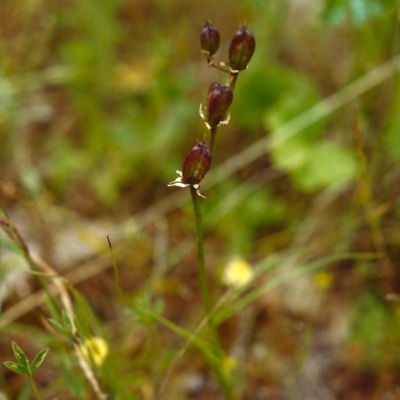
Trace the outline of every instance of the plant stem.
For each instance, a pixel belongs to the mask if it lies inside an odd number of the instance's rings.
[[[394,267],[387,252],[380,219],[376,212],[374,212],[374,205],[372,189],[372,179],[371,174],[368,168],[368,161],[367,156],[364,150],[364,141],[360,129],[358,118],[356,118],[353,123],[353,134],[360,162],[359,186],[360,198],[362,205],[364,209],[371,234],[371,238],[376,251],[382,256],[382,269],[384,277],[384,281],[389,291],[393,291],[394,289],[390,283],[390,277],[394,275]]]
[[[34,381],[33,377],[30,373],[29,375],[30,379],[32,388],[34,393],[37,400],[42,400],[41,396]]]
[[[231,72],[228,80],[227,85],[228,86],[234,91],[235,87],[239,74],[239,72]]]
[[[212,152],[214,145],[217,132],[217,127],[214,127],[210,129],[210,149]]]
[[[211,302],[207,282],[204,254],[204,245],[202,221],[201,211],[198,196],[195,189],[191,186],[190,187],[192,200],[196,223],[197,249],[197,259],[201,293],[206,315],[209,316],[208,323],[208,327],[211,333],[213,341],[213,349],[219,360],[218,364],[213,363],[213,367],[223,389],[227,400],[234,400],[232,381],[224,369],[224,362],[225,356],[219,340],[218,334],[212,312]]]
[[[208,289],[204,257],[204,243],[202,225],[202,217],[197,194],[195,189],[191,185],[190,188],[191,194],[196,223],[197,249],[197,254],[198,270],[200,282],[200,286],[203,303],[205,310],[207,315],[211,313],[211,302]],[[209,326],[211,331],[215,331],[215,327],[212,318],[210,318]]]

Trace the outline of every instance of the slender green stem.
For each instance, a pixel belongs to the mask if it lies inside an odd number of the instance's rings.
[[[216,327],[212,310],[210,297],[207,282],[204,254],[204,244],[201,211],[198,196],[195,189],[191,186],[190,187],[192,200],[196,223],[197,247],[197,257],[200,286],[205,312],[208,317],[208,327],[211,333],[213,340],[213,349],[220,362],[212,365],[219,380],[227,400],[234,400],[232,381],[224,369],[224,364],[225,356],[219,340],[218,333]]]
[[[202,217],[200,208],[199,203],[198,196],[194,187],[190,186],[191,194],[196,223],[197,249],[197,255],[198,269],[200,284],[201,293],[206,314],[210,314],[212,309],[211,304],[207,282],[205,265],[204,254],[204,244],[202,224]],[[211,318],[209,321],[210,329],[211,331],[215,330],[215,326]]]
[[[228,80],[227,85],[228,86],[234,91],[235,87],[239,74],[239,72],[231,72],[231,73]]]
[[[360,199],[366,215],[371,234],[371,238],[376,251],[382,255],[382,269],[384,276],[384,281],[389,290],[393,290],[389,281],[394,272],[394,267],[387,252],[380,219],[376,212],[374,212],[374,204],[372,190],[372,178],[368,166],[368,160],[364,150],[364,141],[360,131],[358,119],[356,119],[353,124],[353,134],[360,162],[360,170],[359,183]]]
[[[29,376],[31,383],[32,388],[34,393],[37,400],[42,400],[41,396],[34,381],[33,377],[30,373]]]

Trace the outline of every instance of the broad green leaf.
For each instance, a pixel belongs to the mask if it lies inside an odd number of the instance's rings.
[[[29,373],[27,369],[23,366],[17,363],[9,361],[7,361],[3,363],[5,366],[14,372],[23,375],[25,375]]]
[[[275,140],[274,135],[279,134],[276,130],[308,110],[320,101],[321,97],[312,81],[307,76],[297,73],[287,74],[290,86],[281,93],[280,100],[272,107],[267,110],[264,119],[264,124],[266,129],[271,132],[271,139]],[[305,143],[313,143],[320,138],[325,129],[325,117],[310,125],[299,134]]]
[[[18,363],[19,364],[27,371],[29,371],[29,362],[26,356],[20,347],[14,342],[12,342],[12,348],[16,359]]]
[[[289,89],[292,84],[292,72],[286,68],[270,64],[266,69],[264,64],[259,66],[251,64],[251,69],[252,73],[241,77],[240,85],[237,85],[235,89],[235,98],[231,108],[231,113],[234,117],[235,125],[243,127],[250,132],[260,124],[260,116],[267,110],[271,109],[281,99],[282,95]]]
[[[323,143],[315,146],[310,152],[308,160],[305,165],[294,172],[293,177],[295,184],[302,190],[306,192],[310,192],[328,187],[340,187],[356,177],[358,172],[358,164],[355,156],[348,148],[331,143]]]
[[[285,141],[278,146],[274,146],[274,138],[272,138],[272,143],[271,156],[272,160],[276,167],[284,171],[289,172],[294,171],[304,166],[309,156],[310,150],[310,145],[304,143],[304,141],[300,137],[296,136]]]
[[[41,365],[45,358],[49,350],[48,348],[41,350],[35,357],[31,365],[31,371],[33,372]]]

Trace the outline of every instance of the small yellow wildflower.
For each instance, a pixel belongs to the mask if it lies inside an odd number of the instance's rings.
[[[234,287],[238,287],[243,286],[249,283],[253,277],[254,273],[252,267],[247,261],[240,257],[236,257],[227,264],[223,271],[222,279],[224,283],[228,286]]]
[[[234,371],[238,366],[238,361],[236,358],[232,357],[228,356],[230,357],[225,357],[223,361],[223,368],[225,373],[229,376],[233,370]]]
[[[98,366],[102,365],[108,353],[108,346],[106,342],[103,338],[99,337],[90,337],[84,341],[81,347],[83,354],[87,361],[92,362]]]
[[[115,73],[115,82],[118,87],[122,89],[127,91],[131,91],[137,93],[142,93],[147,92],[150,88],[152,80],[154,73],[154,66],[152,61],[147,61],[144,63],[138,63],[136,60],[131,62],[117,65]]]
[[[316,273],[313,278],[314,285],[322,289],[328,289],[333,286],[334,277],[333,273],[326,271],[321,271],[317,273]]]

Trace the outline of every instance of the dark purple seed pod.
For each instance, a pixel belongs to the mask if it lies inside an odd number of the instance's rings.
[[[237,31],[232,39],[229,50],[229,61],[231,69],[236,71],[240,71],[246,69],[254,53],[256,44],[255,39],[252,33],[244,26]]]
[[[233,101],[233,93],[232,89],[228,86],[222,86],[216,82],[211,84],[208,91],[207,100],[207,119],[206,121],[210,128],[213,128],[217,126],[221,123],[227,120],[229,112],[229,108]]]
[[[197,185],[204,177],[208,171],[210,167],[212,159],[211,152],[207,146],[204,140],[203,140],[193,147],[186,157],[183,164],[182,171],[182,182],[192,185]]]
[[[220,45],[220,35],[218,29],[208,21],[203,28],[201,32],[200,38],[201,48],[203,52],[209,60],[218,50]]]

